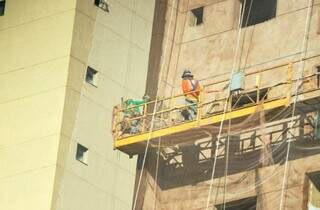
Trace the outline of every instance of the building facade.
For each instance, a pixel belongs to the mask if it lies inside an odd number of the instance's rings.
[[[220,126],[208,127],[207,131],[215,133],[210,139],[199,139],[195,133],[191,142],[192,134],[188,132],[190,141],[166,148],[165,140],[150,147],[143,173],[143,182],[139,183],[137,209],[283,209],[319,209],[318,173],[320,166],[317,162],[319,158],[318,134],[319,128],[317,124],[319,118],[317,112],[320,107],[318,103],[295,107],[295,119],[290,122],[292,109],[284,107],[276,114],[259,111],[259,114],[250,116],[241,122],[233,122],[228,133],[228,121],[225,122],[221,138],[217,135]],[[292,75],[289,81],[296,81],[307,75],[316,75],[319,70],[320,58],[319,43],[319,18],[320,6],[318,1],[274,0],[276,1],[203,0],[177,1],[157,1],[154,22],[159,23],[153,30],[151,47],[147,90],[150,95],[164,97],[181,94],[180,84],[182,72],[189,68],[203,86],[217,82],[215,88],[221,92],[214,94],[213,98],[227,97],[229,81],[232,72],[242,72],[245,76],[244,90],[249,90],[258,86],[268,88],[267,98],[276,99],[286,94],[294,95],[295,89],[280,88],[281,84],[285,84],[289,75],[288,70],[292,64]],[[318,87],[317,78],[314,83],[305,82],[298,87],[299,91],[307,91],[312,85]],[[295,142],[288,148],[288,138]],[[306,112],[305,107],[314,108]],[[247,127],[252,121],[256,124]],[[242,102],[242,107],[248,102]],[[215,158],[218,158],[215,166]],[[220,149],[216,150],[218,144]]]
[[[131,209],[136,167],[136,158],[130,159],[127,156],[113,150],[112,134],[111,133],[112,107],[121,102],[121,98],[140,98],[144,95],[153,20],[154,0],[112,0],[104,1],[82,0],[35,1],[1,0],[0,5],[0,82],[0,168],[0,209],[13,210],[38,210],[105,209],[123,210]]]

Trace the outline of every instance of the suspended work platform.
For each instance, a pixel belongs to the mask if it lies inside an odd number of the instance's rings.
[[[200,139],[209,138],[213,139],[217,137],[222,121],[224,126],[221,133],[225,132],[228,127],[229,121],[233,130],[241,130],[253,127],[259,126],[259,114],[263,113],[267,122],[274,121],[284,117],[290,117],[293,105],[295,99],[294,90],[297,80],[292,80],[292,66],[288,64],[288,76],[278,83],[265,87],[260,87],[260,75],[257,74],[257,81],[253,88],[247,90],[243,90],[229,97],[227,91],[217,92],[214,88],[227,81],[223,81],[204,85],[201,91],[199,101],[196,106],[197,114],[193,119],[187,120],[183,117],[183,113],[190,109],[192,105],[185,105],[184,100],[185,95],[177,95],[155,101],[151,101],[142,105],[130,107],[125,109],[118,106],[114,107],[113,122],[114,148],[119,150],[129,155],[143,154],[149,141],[149,147],[157,147],[160,140],[162,146],[173,146],[190,142]],[[320,108],[320,103],[319,74],[311,74],[313,75],[304,76],[300,81],[299,89],[296,106],[296,115],[300,112],[310,112]]]

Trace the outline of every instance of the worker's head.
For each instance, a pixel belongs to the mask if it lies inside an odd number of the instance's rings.
[[[144,95],[142,99],[145,101],[149,101],[150,99],[151,98],[147,95]]]
[[[182,75],[182,79],[189,79],[193,78],[193,74],[192,74],[191,70],[187,69],[185,69]]]

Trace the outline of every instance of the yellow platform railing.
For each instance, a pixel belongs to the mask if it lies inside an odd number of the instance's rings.
[[[151,120],[154,114],[154,121],[153,132],[161,133],[160,130],[189,123],[190,126],[199,125],[211,122],[205,122],[213,119],[212,117],[216,116],[216,121],[219,121],[226,101],[230,99],[228,108],[234,112],[229,114],[225,117],[235,117],[243,115],[242,111],[249,107],[253,107],[263,103],[266,107],[270,109],[277,106],[289,105],[291,102],[291,95],[292,87],[296,80],[292,79],[292,65],[288,64],[287,76],[277,83],[269,86],[261,87],[261,72],[256,74],[256,82],[250,89],[241,91],[239,95],[234,95],[228,99],[227,96],[228,87],[224,89],[220,86],[228,86],[227,81],[225,80],[204,85],[201,90],[198,103],[191,105],[185,105],[185,94],[180,94],[165,98],[161,98],[156,101],[150,101],[141,105],[123,108],[119,105],[114,107],[113,114],[113,121],[112,132],[114,137],[115,147],[119,146],[117,141],[141,135],[145,135],[149,132],[151,125]],[[190,110],[196,106],[197,113],[192,120],[185,120],[182,115],[186,110]],[[313,77],[318,76],[315,74],[303,77],[303,81],[306,81]],[[245,76],[252,76],[252,74],[248,74]],[[155,113],[152,112],[155,107]],[[273,102],[277,100],[277,104]],[[217,87],[220,87],[219,92]],[[180,130],[176,129],[177,133]]]

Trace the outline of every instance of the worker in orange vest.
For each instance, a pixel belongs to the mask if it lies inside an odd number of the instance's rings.
[[[199,101],[199,97],[201,88],[198,80],[195,80],[190,70],[187,69],[183,71],[182,78],[182,89],[185,96],[186,107],[187,106],[188,106],[186,110],[184,110],[181,112],[185,120],[193,120],[197,115],[197,104]]]

